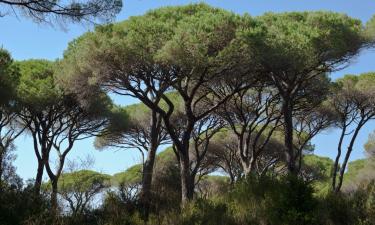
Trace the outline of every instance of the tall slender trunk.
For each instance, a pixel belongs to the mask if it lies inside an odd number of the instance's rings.
[[[336,187],[337,173],[339,169],[339,162],[342,152],[342,146],[346,131],[347,127],[345,124],[342,129],[338,145],[337,154],[334,165],[332,179],[332,190],[336,191]]]
[[[151,191],[153,172],[155,162],[156,152],[159,144],[160,126],[160,121],[158,121],[158,117],[156,112],[152,112],[152,115],[150,123],[151,127],[150,138],[151,136],[150,145],[148,151],[147,158],[143,166],[142,183],[142,190],[140,196],[140,200],[144,218],[147,220],[149,215],[151,200]]]
[[[33,142],[34,152],[36,156],[38,163],[37,172],[34,184],[34,190],[36,195],[39,195],[40,193],[43,176],[45,165],[45,152],[46,154],[45,145],[45,140],[39,140],[42,142],[39,148],[38,137],[37,132],[32,131]],[[39,151],[40,148],[40,153]]]
[[[44,169],[44,164],[42,160],[38,160],[37,174],[36,175],[34,186],[35,194],[38,195],[40,194],[41,186],[43,177]]]
[[[284,120],[284,142],[286,150],[285,153],[286,160],[289,173],[293,175],[296,175],[298,171],[297,170],[295,160],[296,160],[294,151],[293,142],[293,105],[291,100],[287,98],[284,98],[282,108]]]
[[[348,147],[343,163],[341,168],[340,169],[339,179],[335,192],[339,192],[341,189],[343,181],[343,179],[346,168],[348,162],[356,139],[358,135],[360,130],[364,124],[362,120],[361,120],[355,130]]]
[[[47,153],[45,157],[46,161],[45,163],[46,171],[50,179],[50,180],[52,187],[51,198],[52,216],[56,218],[57,220],[59,211],[58,204],[58,198],[57,200],[58,194],[58,182],[60,178],[64,164],[65,160],[66,153],[69,152],[73,145],[70,143],[66,150],[64,150],[68,152],[64,152],[60,157],[59,162],[56,173],[54,174],[50,166],[49,161],[49,156]]]

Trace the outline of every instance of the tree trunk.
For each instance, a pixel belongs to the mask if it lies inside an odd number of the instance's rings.
[[[37,172],[34,185],[35,194],[38,195],[40,194],[40,192],[43,176],[44,168],[44,164],[42,160],[40,160],[39,159],[38,164]]]
[[[140,197],[140,201],[143,213],[144,218],[147,222],[148,218],[150,209],[151,199],[151,192],[153,172],[155,161],[156,154],[159,143],[161,124],[160,118],[158,116],[157,112],[153,111],[152,112],[150,124],[151,129],[150,134],[151,139],[149,148],[147,158],[143,166],[142,183],[142,189]]]
[[[51,213],[54,218],[57,218],[58,214],[58,203],[57,198],[58,186],[58,180],[56,177],[55,179],[51,179],[52,190],[51,195],[51,206],[52,208]]]
[[[342,130],[339,141],[338,145],[338,149],[337,156],[336,156],[333,170],[332,181],[332,190],[335,191],[336,191],[336,184],[337,174],[339,166],[339,161],[341,156],[342,150],[342,145],[345,135],[347,126],[345,124],[342,129]]]
[[[286,150],[285,154],[286,158],[287,166],[289,173],[293,175],[297,175],[297,172],[295,160],[296,160],[294,151],[293,142],[293,105],[290,99],[288,99],[284,98],[284,100],[282,108],[284,120],[284,142]]]
[[[248,162],[243,161],[241,164],[242,164],[242,168],[244,173],[245,178],[248,178],[251,173],[252,173],[252,169]]]
[[[243,133],[237,137],[237,150],[240,157],[241,166],[244,174],[244,176],[246,179],[251,172],[252,172],[250,164],[251,164],[248,159],[248,155],[247,155],[249,148],[248,150],[248,145],[246,144],[245,137],[244,133]]]
[[[230,168],[229,170],[228,174],[229,172],[230,182],[230,186],[233,186],[235,182],[235,177],[232,171],[231,170]]]
[[[180,154],[180,164],[181,184],[181,191],[182,197],[181,195],[182,206],[186,205],[189,201],[193,199],[194,189],[194,181],[192,181],[190,170],[189,156],[187,155]]]
[[[191,134],[194,128],[195,122],[196,124],[196,119],[191,115],[191,111],[188,116],[186,124],[186,128],[183,132],[182,138],[180,140],[180,136],[176,131],[174,126],[170,122],[170,115],[164,115],[163,120],[166,128],[173,142],[175,148],[178,154],[178,159],[180,166],[181,193],[181,203],[183,208],[189,201],[193,199],[194,189],[194,182],[191,181],[190,161],[189,156],[189,147]],[[188,103],[185,102],[186,108],[190,107]]]
[[[142,185],[142,189],[140,197],[140,200],[144,218],[147,220],[149,215],[150,206],[151,200],[151,191],[153,172],[155,159],[157,147],[157,145],[153,144],[151,144],[151,146],[148,152],[147,158],[144,164],[143,168]]]
[[[341,189],[343,181],[343,179],[346,168],[348,162],[356,139],[358,135],[360,130],[364,124],[363,121],[360,121],[353,135],[349,144],[348,149],[346,154],[341,168],[340,167],[339,181],[335,190],[335,192],[339,192]]]
[[[255,154],[254,152],[250,159],[249,166],[249,174],[255,174],[256,172],[256,162],[257,156]]]

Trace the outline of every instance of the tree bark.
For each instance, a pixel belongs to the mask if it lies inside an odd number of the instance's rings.
[[[142,189],[140,199],[142,209],[145,220],[148,220],[150,208],[151,200],[151,191],[153,172],[155,162],[156,152],[159,144],[160,126],[160,122],[158,119],[157,113],[153,110],[151,120],[151,127],[150,138],[151,136],[150,144],[150,148],[148,149],[148,153],[147,158],[143,166],[142,181]]]
[[[345,135],[347,127],[345,124],[342,129],[342,130],[339,141],[338,145],[337,154],[334,165],[332,179],[332,190],[335,191],[336,191],[336,186],[337,174],[339,166],[339,161],[341,156],[342,150],[342,145]]]
[[[58,203],[57,198],[58,186],[58,179],[56,178],[52,179],[51,180],[52,189],[51,196],[52,216],[56,218],[58,214]]]
[[[151,192],[152,180],[154,164],[156,152],[156,148],[150,148],[148,154],[148,155],[143,167],[142,186],[142,190],[140,195],[140,199],[142,210],[144,215],[143,216],[147,219],[149,214],[151,199]]]
[[[251,167],[247,162],[243,161],[242,164],[242,166],[245,178],[250,177],[248,176],[252,173],[252,169]]]
[[[43,177],[44,169],[44,164],[42,160],[38,160],[37,174],[36,175],[34,186],[35,194],[38,195],[40,194],[41,186]]]
[[[293,105],[291,100],[287,98],[284,98],[282,108],[284,120],[284,142],[286,150],[285,153],[288,171],[291,175],[297,175],[297,170],[295,160],[296,160],[294,152],[293,141]]]
[[[185,154],[180,154],[180,164],[181,184],[181,191],[182,197],[181,195],[182,206],[184,207],[189,201],[193,199],[194,189],[194,181],[192,181],[192,179],[190,171],[190,165],[189,156]]]

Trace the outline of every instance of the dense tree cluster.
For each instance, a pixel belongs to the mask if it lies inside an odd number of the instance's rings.
[[[62,59],[56,61],[34,60],[14,62],[5,50],[0,51],[0,190],[5,189],[10,197],[16,184],[23,194],[32,192],[34,197],[51,208],[50,217],[54,223],[123,224],[136,224],[151,221],[161,224],[371,224],[373,218],[355,214],[349,208],[341,213],[354,217],[342,223],[334,216],[336,212],[329,204],[339,207],[347,201],[353,204],[361,204],[340,193],[342,187],[357,194],[358,186],[353,187],[349,181],[363,179],[353,174],[353,163],[349,163],[354,144],[361,129],[375,117],[375,73],[345,76],[335,81],[329,79],[329,74],[345,67],[363,50],[374,45],[373,20],[364,25],[358,20],[343,14],[322,11],[314,12],[269,13],[256,17],[239,15],[203,4],[194,4],[185,6],[160,8],[118,23],[100,26],[71,42]],[[107,148],[138,149],[142,157],[142,163],[112,176],[88,170],[65,173],[65,162],[76,141],[95,136],[95,147],[102,150]],[[81,20],[86,16],[98,16],[104,8],[110,16],[119,5],[117,1],[80,3],[61,7],[58,1],[0,1],[0,3],[16,4],[37,19],[45,19],[44,13],[51,12],[65,16],[73,12],[72,20]],[[14,140],[23,132],[31,136],[38,167],[34,183],[24,189],[12,170],[11,160]],[[312,138],[329,127],[341,130],[335,161],[313,155]],[[109,94],[136,98],[140,103],[126,106],[115,106],[110,99]],[[366,193],[374,194],[372,176],[367,176]],[[374,149],[372,138],[365,146],[372,160]],[[374,205],[368,201],[364,209],[369,215]],[[356,170],[368,170],[374,163],[367,163]],[[50,180],[43,184],[42,180],[44,172]],[[44,191],[50,194],[49,202],[44,195]],[[325,221],[319,221],[318,215],[323,215]],[[176,212],[180,212],[182,216],[174,218]]]

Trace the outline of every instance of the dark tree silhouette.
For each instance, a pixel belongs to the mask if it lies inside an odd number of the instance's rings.
[[[113,19],[118,12],[122,9],[122,0],[92,0],[80,1],[40,0],[0,0],[0,12],[2,16],[12,13],[16,14],[17,11],[27,17],[29,17],[36,22],[72,22],[93,21],[97,19],[107,21]]]

